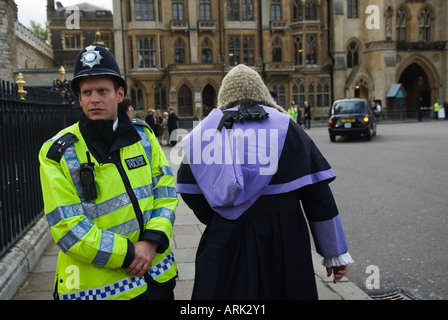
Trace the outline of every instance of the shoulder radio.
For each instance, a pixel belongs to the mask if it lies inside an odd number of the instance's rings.
[[[88,162],[86,163],[81,164],[80,169],[80,178],[84,196],[86,200],[91,201],[91,200],[95,200],[97,197],[97,193],[95,181],[95,177],[94,164],[95,163],[91,162],[89,151],[86,152]]]

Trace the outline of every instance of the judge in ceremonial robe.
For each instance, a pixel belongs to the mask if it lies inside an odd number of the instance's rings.
[[[310,138],[282,107],[277,105],[257,72],[245,65],[238,65],[231,70],[223,80],[218,96],[218,108],[214,110],[181,141],[186,156],[178,171],[177,188],[183,199],[206,228],[199,243],[196,259],[195,281],[192,295],[192,299],[318,299],[312,260],[309,230],[329,276],[333,274],[335,283],[347,273],[349,263],[354,263],[350,255],[340,216],[329,185],[336,177],[334,171]]]

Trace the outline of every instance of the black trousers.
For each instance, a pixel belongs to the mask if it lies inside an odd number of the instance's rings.
[[[176,283],[176,279],[174,278],[162,284],[158,283],[152,279],[149,275],[145,275],[145,279],[147,283],[147,291],[142,294],[132,299],[133,300],[174,300],[174,290]]]

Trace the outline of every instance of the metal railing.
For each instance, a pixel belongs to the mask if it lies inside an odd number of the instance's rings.
[[[43,204],[39,173],[38,153],[43,143],[65,127],[77,121],[81,114],[80,108],[73,105],[62,104],[60,93],[37,87],[23,87],[27,94],[25,100],[20,98],[18,84],[1,81],[0,86],[0,257],[43,215]]]

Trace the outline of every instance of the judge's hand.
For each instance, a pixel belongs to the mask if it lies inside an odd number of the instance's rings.
[[[334,267],[327,267],[327,276],[330,277],[332,273],[334,276],[333,283],[337,283],[338,282],[345,276],[348,271],[348,265],[342,265],[344,266]]]
[[[146,241],[140,241],[134,244],[135,252],[134,259],[131,264],[126,270],[127,272],[132,274],[138,277],[142,277],[146,272],[148,272],[151,267],[151,263],[155,256],[158,244],[154,242]]]

